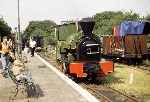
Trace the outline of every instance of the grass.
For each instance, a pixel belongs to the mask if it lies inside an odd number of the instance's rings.
[[[39,53],[45,56],[54,60],[56,60],[56,51],[54,50],[48,51],[44,49],[41,50],[43,51],[39,52]]]
[[[138,98],[138,100],[142,101],[143,102],[150,102],[150,71],[144,71],[140,69],[135,68],[137,67],[130,66],[119,64],[115,64],[115,72],[109,76],[107,77],[106,82],[107,80],[107,85],[109,85],[109,86],[126,93],[132,96],[134,96]],[[133,84],[129,83],[130,79],[130,73],[133,73]]]
[[[143,63],[143,65],[148,66],[150,69],[150,60],[144,60]]]

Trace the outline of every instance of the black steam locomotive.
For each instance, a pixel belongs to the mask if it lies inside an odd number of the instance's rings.
[[[110,73],[114,71],[114,65],[112,61],[108,60],[101,60],[101,50],[100,52],[101,46],[100,42],[99,37],[98,37],[92,33],[93,27],[94,29],[95,22],[91,20],[84,19],[76,23],[66,24],[58,26],[57,29],[57,33],[59,40],[58,45],[57,55],[59,55],[58,59],[60,60],[61,64],[61,68],[63,72],[77,78],[90,77],[94,78],[99,77],[104,77]],[[77,39],[72,39],[75,41],[75,45],[74,42],[68,40],[65,36],[68,33],[69,36],[74,35],[78,35],[79,38],[76,40]],[[63,46],[65,45],[64,41],[65,42],[69,45],[67,46]],[[62,37],[66,38],[62,40],[59,39]],[[70,31],[71,29],[71,33]],[[82,34],[81,32],[82,30]]]

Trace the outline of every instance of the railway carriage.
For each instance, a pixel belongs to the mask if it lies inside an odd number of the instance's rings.
[[[103,39],[102,44],[102,52],[104,56],[114,57],[113,58],[114,60],[119,59],[121,60],[122,59],[126,61],[128,63],[135,64],[140,62],[144,59],[148,58],[150,54],[148,47],[148,35],[146,34],[150,33],[150,24],[149,22],[137,21],[123,21],[120,25],[113,28],[113,34],[109,36],[103,36],[102,39]]]

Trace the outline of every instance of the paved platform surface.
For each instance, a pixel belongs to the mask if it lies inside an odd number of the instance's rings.
[[[89,102],[87,99],[67,83],[63,80],[53,71],[36,56],[32,57],[28,57],[29,61],[26,65],[27,69],[28,68],[32,75],[33,80],[37,87],[39,93],[39,97],[27,98],[22,95],[18,95],[14,101],[12,102]],[[15,87],[13,83],[12,83],[10,79],[6,79],[0,76],[0,102],[11,102],[9,98],[13,95],[13,92]]]

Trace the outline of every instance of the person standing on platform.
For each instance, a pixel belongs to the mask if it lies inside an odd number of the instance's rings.
[[[30,43],[31,55],[32,58],[34,55],[34,53],[36,45],[36,41],[32,39],[31,38]]]
[[[3,73],[2,71],[3,75],[3,76],[7,76],[8,75],[7,70],[9,62],[9,55],[8,55],[10,52],[10,46],[8,40],[7,42],[7,37],[5,37],[4,36],[3,41],[1,44],[1,52],[0,50],[1,54],[1,58],[2,66]]]

